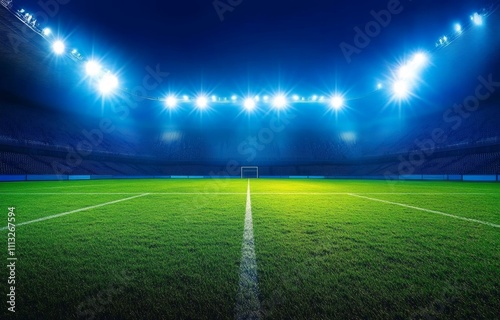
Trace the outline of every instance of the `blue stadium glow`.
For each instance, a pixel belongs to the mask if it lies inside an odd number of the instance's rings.
[[[412,95],[412,91],[421,80],[420,78],[421,72],[428,63],[429,56],[425,53],[421,52],[416,54],[406,63],[400,64],[396,72],[392,72],[394,78],[392,82],[388,87],[392,90],[393,98],[398,100],[405,99]],[[85,63],[85,69],[88,76],[97,78],[99,91],[103,94],[107,95],[119,87],[118,79],[109,71],[94,61],[89,61],[84,57],[77,50],[73,50],[68,56],[77,62]],[[51,29],[47,27],[42,28],[36,21],[35,16],[23,9],[12,12],[27,25],[37,32],[47,40],[52,42],[52,50],[57,55],[64,55],[66,52],[66,44],[61,40],[54,40],[51,36],[53,33]],[[454,26],[454,33],[450,33],[441,37],[436,44],[436,50],[449,45],[463,33],[469,30],[471,25],[479,26],[484,24],[485,18],[495,10],[492,9],[488,11],[484,10],[480,13],[476,12],[470,16],[471,23],[467,26],[463,26],[457,22]],[[270,103],[276,109],[282,109],[288,106],[287,98],[283,95],[278,95],[271,98],[266,95],[261,98],[265,103]],[[323,103],[328,101],[324,96],[313,95],[308,98],[301,97],[297,95],[293,95],[291,99],[295,102],[302,102]],[[237,102],[240,98],[234,94],[229,100],[227,97],[221,98],[214,96],[210,97],[213,103],[218,103]],[[203,96],[195,99],[198,108],[203,109],[208,106],[208,98]],[[257,104],[261,99],[258,95],[252,99],[253,103],[248,100],[243,101],[243,105]],[[186,94],[181,100],[186,103],[192,101]],[[385,86],[381,83],[377,83],[377,90],[382,90]],[[161,99],[150,97],[141,97],[145,99],[161,101]],[[122,92],[131,94],[126,90],[122,88]]]

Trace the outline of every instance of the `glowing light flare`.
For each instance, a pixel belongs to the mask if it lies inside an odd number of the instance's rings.
[[[256,106],[256,100],[255,102],[254,98],[246,98],[244,102],[244,107],[248,112],[255,110]]]
[[[343,97],[339,95],[336,95],[332,97],[330,101],[330,105],[333,109],[338,110],[339,110],[345,105],[345,101]]]
[[[199,109],[203,110],[207,108],[208,106],[208,100],[206,96],[199,96],[196,100],[196,105]]]
[[[95,77],[95,76],[99,75],[102,69],[101,65],[96,61],[92,60],[91,60],[86,63],[85,67],[87,75],[91,77]]]
[[[476,12],[477,13],[474,13],[471,17],[471,19],[475,25],[480,26],[483,24],[483,16]]]
[[[401,80],[397,81],[393,84],[393,92],[394,96],[400,100],[407,98],[410,94],[410,88],[409,84],[405,81]]]
[[[455,32],[458,32],[456,33],[461,34],[463,30],[461,24],[458,23],[454,25]]]
[[[99,89],[102,94],[106,95],[112,93],[119,86],[119,82],[116,76],[110,73],[107,73],[100,79],[99,84]]]
[[[66,47],[63,41],[61,40],[57,40],[53,43],[52,48],[55,54],[60,55],[64,54]]]
[[[178,103],[178,101],[176,97],[172,95],[171,95],[167,97],[165,101],[165,105],[170,109],[173,109],[177,107]]]
[[[52,32],[50,28],[45,28],[42,30],[42,34],[45,36],[49,36],[53,33]]]
[[[273,99],[273,105],[276,109],[281,110],[279,109],[284,109],[287,105],[287,100],[285,96],[281,94],[277,94]]]

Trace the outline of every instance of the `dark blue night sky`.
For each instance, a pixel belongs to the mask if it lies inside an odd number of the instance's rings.
[[[374,76],[379,72],[385,71],[385,63],[399,58],[410,50],[432,48],[435,41],[444,33],[450,31],[455,22],[467,23],[468,15],[491,2],[485,1],[435,1],[427,0],[413,1],[403,0],[398,6],[401,13],[391,16],[391,23],[380,32],[361,53],[352,55],[352,63],[348,64],[340,47],[341,42],[353,44],[356,25],[362,29],[375,18],[369,12],[385,10],[391,5],[397,5],[398,1],[351,1],[337,2],[320,0],[298,1],[274,1],[252,0],[232,1],[235,6],[224,12],[224,4],[228,5],[227,0],[215,2],[205,0],[185,1],[163,1],[145,0],[140,2],[82,1],[73,0],[61,7],[60,13],[51,20],[51,24],[58,28],[61,36],[69,36],[68,42],[79,47],[88,54],[103,58],[107,64],[123,70],[126,80],[130,81],[144,73],[144,66],[161,64],[163,70],[170,72],[170,84],[174,87],[205,86],[236,90],[248,84],[261,86],[274,85],[279,81],[288,86],[298,85],[329,86],[333,83]],[[223,22],[215,8],[214,3],[223,11]],[[27,8],[36,11],[38,7],[26,1]]]

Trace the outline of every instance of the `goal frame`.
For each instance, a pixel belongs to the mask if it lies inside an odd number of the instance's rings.
[[[257,166],[243,166],[240,168],[241,178],[242,179],[244,179],[243,174],[244,170],[249,169],[255,169],[256,171],[255,170],[256,174],[256,177],[254,178],[258,179],[259,177],[259,167]],[[246,178],[249,179],[251,178]]]

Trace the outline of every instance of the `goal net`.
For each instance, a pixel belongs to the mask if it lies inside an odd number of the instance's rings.
[[[259,174],[258,167],[254,166],[247,166],[245,167],[241,167],[241,178],[244,179],[251,179],[258,178],[259,176]]]

